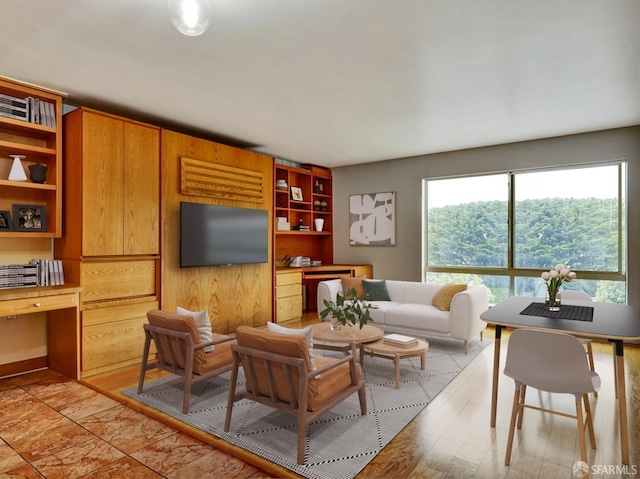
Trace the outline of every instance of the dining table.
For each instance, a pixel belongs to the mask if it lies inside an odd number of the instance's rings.
[[[495,327],[495,334],[493,376],[491,406],[491,427],[495,427],[499,380],[501,335],[504,328],[526,328],[566,333],[581,338],[613,342],[615,353],[615,383],[619,422],[621,456],[623,464],[629,465],[629,439],[626,392],[624,360],[624,341],[640,340],[640,317],[630,305],[579,300],[563,300],[559,311],[550,311],[545,308],[544,299],[528,296],[514,296],[494,305],[479,316],[488,324]]]

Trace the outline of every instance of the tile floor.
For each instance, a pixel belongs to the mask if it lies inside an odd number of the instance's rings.
[[[257,479],[266,477],[262,472],[243,462],[168,426],[133,410],[70,379],[48,370],[0,380],[0,478],[50,478],[54,479],[95,478],[215,478]]]

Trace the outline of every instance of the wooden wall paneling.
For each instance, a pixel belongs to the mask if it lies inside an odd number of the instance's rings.
[[[124,209],[123,240],[124,254],[128,255],[143,254],[159,254],[159,243],[160,183],[160,140],[157,128],[128,122],[124,122],[124,150],[123,154],[124,162],[123,195]]]
[[[271,263],[219,267],[179,268],[179,246],[180,238],[179,217],[180,201],[186,201],[262,209],[269,211],[269,258],[272,258],[273,210],[273,195],[271,186],[273,182],[273,158],[256,153],[228,146],[163,129],[162,135],[161,226],[162,310],[173,311],[179,306],[192,310],[208,310],[211,319],[213,331],[217,333],[231,333],[240,325],[259,326],[271,320],[272,314],[273,275]],[[264,198],[261,203],[181,194],[181,161],[183,157],[254,171],[261,174],[265,183]]]

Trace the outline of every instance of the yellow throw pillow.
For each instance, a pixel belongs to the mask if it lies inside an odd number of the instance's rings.
[[[340,277],[342,285],[343,291],[346,292],[348,288],[355,289],[356,291],[356,297],[361,300],[365,299],[366,295],[362,281],[366,278],[365,274],[364,275],[352,277],[348,276],[342,276]],[[353,297],[349,296],[345,296],[345,299],[353,299]]]
[[[452,299],[458,293],[466,290],[468,285],[462,284],[450,283],[445,285],[437,291],[432,300],[432,305],[436,306],[439,310],[444,311],[449,311]]]

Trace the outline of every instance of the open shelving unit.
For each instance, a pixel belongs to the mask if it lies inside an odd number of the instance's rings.
[[[309,231],[292,230],[287,231],[277,230],[277,222],[275,228],[275,259],[279,260],[286,254],[297,256],[307,256],[324,264],[333,263],[332,230],[332,179],[330,170],[313,166],[306,168],[298,168],[275,163],[274,177],[275,219],[276,223],[279,217],[284,217],[290,224],[292,228],[301,224],[310,227]],[[291,187],[300,187],[302,194],[302,200],[293,199]],[[316,231],[314,220],[318,218],[322,218],[324,222],[322,231]],[[278,180],[284,180],[287,184],[286,188],[276,187]]]
[[[54,104],[56,126],[52,127],[0,116],[0,211],[9,211],[13,222],[13,204],[44,205],[46,208],[46,231],[16,231],[12,229],[0,229],[0,237],[41,237],[56,238],[62,236],[62,153],[61,126],[63,94],[31,85],[26,85],[10,79],[0,77],[0,94],[25,99],[31,96]],[[29,181],[23,182],[7,180],[14,160],[9,155],[25,155],[22,163],[29,179],[28,165],[40,163],[48,167],[46,183],[40,184]]]

